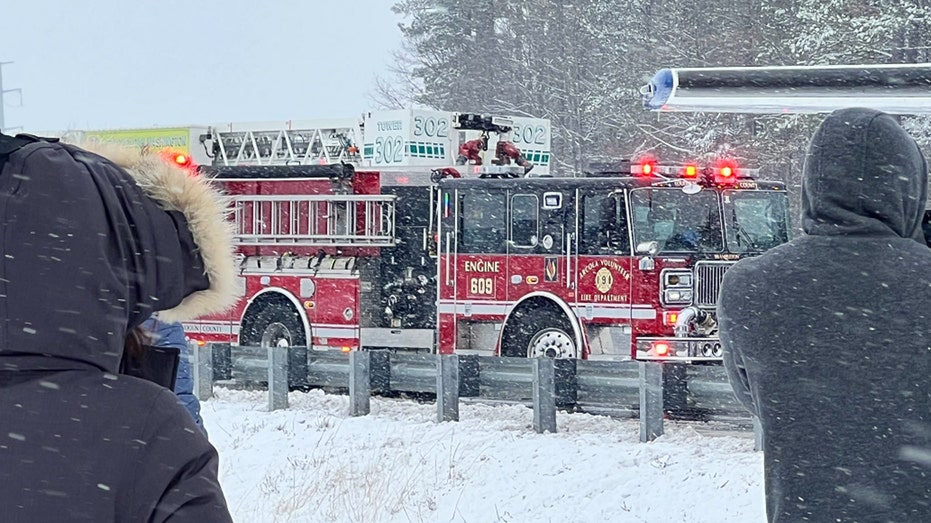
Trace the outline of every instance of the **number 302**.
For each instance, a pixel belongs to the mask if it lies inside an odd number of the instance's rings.
[[[477,295],[489,295],[494,294],[494,283],[492,278],[471,278],[469,288],[470,294]]]
[[[374,160],[376,164],[402,163],[403,159],[403,140],[401,136],[390,136],[388,137],[377,137],[375,143]]]

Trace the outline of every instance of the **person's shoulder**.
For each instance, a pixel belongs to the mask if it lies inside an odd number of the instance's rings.
[[[180,438],[186,441],[200,432],[186,408],[178,402],[176,394],[172,391],[149,381],[129,376],[119,375],[117,391],[127,396],[136,407],[139,416],[146,419],[142,440],[156,439],[170,441],[176,441]]]
[[[904,238],[899,241],[895,242],[890,245],[891,249],[894,253],[894,257],[890,257],[890,261],[900,268],[918,272],[922,274],[931,276],[927,270],[929,263],[931,263],[931,248],[914,240]]]
[[[795,255],[793,251],[797,250],[797,242],[793,240],[770,249],[760,255],[744,258],[738,261],[724,273],[726,278],[728,275],[732,278],[746,274],[759,272],[786,262]]]
[[[107,397],[114,398],[108,402],[114,408],[124,404],[129,408],[137,408],[143,414],[147,413],[149,409],[157,408],[176,401],[173,392],[157,384],[147,380],[123,374],[115,374],[102,372],[82,376],[73,384],[97,397]]]
[[[118,420],[121,427],[121,434],[132,434],[132,441],[142,441],[148,444],[155,441],[178,441],[189,442],[189,435],[199,431],[185,407],[179,403],[174,392],[149,381],[131,376],[101,372],[62,373],[54,381],[55,385],[64,390],[81,395],[83,403],[96,406],[95,410],[100,416],[112,420]]]
[[[784,277],[786,266],[795,266],[800,252],[798,241],[802,239],[796,239],[773,248],[759,255],[741,259],[728,269],[724,274],[721,285],[722,296],[731,291],[740,288],[742,292],[750,288],[763,288],[767,286],[767,282],[772,278],[777,279]]]

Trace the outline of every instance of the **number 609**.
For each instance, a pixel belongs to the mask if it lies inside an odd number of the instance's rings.
[[[470,294],[485,295],[489,295],[494,293],[494,286],[492,278],[470,278]]]

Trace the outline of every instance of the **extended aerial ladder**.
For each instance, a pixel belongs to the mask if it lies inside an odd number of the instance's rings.
[[[708,112],[778,114],[823,113],[846,107],[861,107],[877,109],[891,114],[906,115],[931,114],[931,64],[886,64],[819,66],[733,67],[688,68],[664,68],[656,72],[650,83],[641,87],[645,109],[662,112]]]
[[[268,122],[261,122],[210,127],[200,140],[207,146],[214,164],[231,166],[240,165],[298,165],[342,163],[358,163],[361,158],[357,143],[362,139],[362,124],[356,119],[337,120]]]
[[[548,119],[490,116],[474,114],[411,109],[368,113],[357,119],[244,123],[231,123],[212,126],[200,138],[214,165],[225,166],[322,165],[346,163],[359,167],[375,167],[380,170],[418,166],[441,167],[467,163],[482,164],[483,153],[493,147],[495,157],[490,164],[508,164],[514,162],[528,170],[530,166],[537,166],[536,173],[548,174],[549,163],[550,127]],[[480,143],[480,148],[463,155],[466,145]]]
[[[388,247],[396,245],[395,215],[396,191],[384,186],[400,179],[426,186],[444,176],[461,176],[455,168],[468,163],[512,175],[510,168],[525,174],[531,162],[511,140],[518,139],[540,165],[539,173],[549,172],[549,121],[544,119],[508,117],[411,109],[369,113],[358,119],[245,123],[210,126],[199,138],[212,161],[198,170],[225,185],[230,196],[238,246],[250,250],[361,247]],[[378,182],[355,185],[353,179],[359,173],[370,178],[375,172]],[[482,151],[489,149],[489,141],[496,154],[490,165],[483,165]],[[464,145],[480,143],[480,149],[463,158]],[[267,188],[257,192],[256,182]],[[521,167],[508,165],[513,161]]]

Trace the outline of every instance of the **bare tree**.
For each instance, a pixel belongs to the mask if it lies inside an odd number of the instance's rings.
[[[374,103],[376,108],[383,109],[400,109],[414,106],[417,100],[423,98],[423,86],[415,72],[415,68],[418,62],[416,56],[409,43],[405,42],[402,48],[393,52],[393,64],[389,69],[388,77],[375,76],[375,87],[368,95],[369,99]]]

